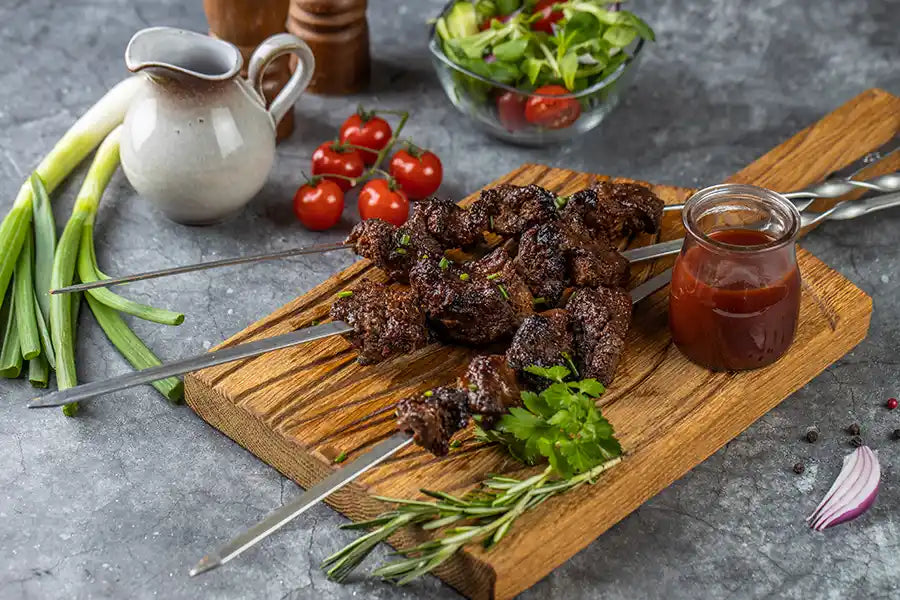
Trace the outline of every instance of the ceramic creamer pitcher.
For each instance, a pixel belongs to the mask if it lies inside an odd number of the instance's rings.
[[[123,169],[132,186],[173,220],[184,224],[199,225],[220,222],[239,212],[263,186],[274,162],[276,125],[292,107],[309,83],[314,69],[314,55],[303,41],[291,34],[277,34],[264,41],[250,57],[247,81],[241,77],[242,57],[235,45],[198,33],[166,27],[155,27],[138,31],[128,44],[125,57],[128,70],[146,75],[147,83],[130,106],[124,121],[120,152]],[[287,53],[293,53],[299,58],[297,69],[267,110],[261,88],[263,73],[269,62]]]

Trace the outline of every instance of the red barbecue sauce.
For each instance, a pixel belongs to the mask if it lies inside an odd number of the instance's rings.
[[[771,364],[783,355],[792,343],[798,322],[800,298],[800,278],[792,248],[788,257],[783,250],[752,252],[718,252],[695,243],[680,255],[674,268],[671,290],[669,317],[672,340],[691,361],[713,370],[742,370],[758,368]],[[744,229],[727,229],[709,233],[708,237],[717,242],[738,246],[753,246],[776,241],[764,232]]]

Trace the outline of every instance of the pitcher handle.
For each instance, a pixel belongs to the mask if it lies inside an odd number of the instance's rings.
[[[284,87],[278,94],[269,106],[268,111],[277,125],[285,115],[293,106],[308,86],[313,75],[315,64],[314,56],[308,45],[301,39],[289,33],[281,33],[269,37],[259,45],[250,58],[248,68],[248,80],[255,90],[264,98],[262,87],[263,75],[268,65],[274,60],[288,53],[294,53],[298,58],[298,66]]]

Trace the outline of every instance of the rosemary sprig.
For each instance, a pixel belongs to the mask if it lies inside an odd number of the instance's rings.
[[[396,505],[395,509],[369,521],[345,525],[344,529],[373,529],[324,561],[322,565],[330,579],[341,582],[361,563],[377,545],[408,525],[418,524],[426,531],[452,526],[433,539],[420,545],[402,549],[395,553],[403,559],[380,566],[373,571],[374,575],[401,585],[431,571],[451,557],[464,546],[480,542],[486,549],[494,546],[507,534],[516,518],[552,497],[576,488],[586,483],[592,484],[602,473],[620,462],[620,456],[601,463],[588,471],[565,479],[551,479],[554,469],[548,465],[542,472],[524,480],[495,476],[484,481],[479,489],[460,498],[443,492],[428,490],[420,490],[435,500],[425,501],[380,497],[376,499]]]

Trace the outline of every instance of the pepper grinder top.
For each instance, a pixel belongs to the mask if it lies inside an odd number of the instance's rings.
[[[366,15],[367,0],[290,0],[287,30],[307,42],[315,55],[317,67],[308,91],[324,94],[348,94],[357,92],[368,86],[370,71],[369,36]]]

